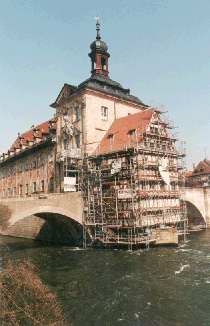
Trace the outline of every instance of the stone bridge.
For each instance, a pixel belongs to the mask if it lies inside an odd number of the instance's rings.
[[[210,188],[208,187],[204,187],[202,188],[184,188],[183,190],[182,199],[186,202],[187,206],[188,216],[190,222],[195,223],[202,223],[206,225],[206,227],[210,227]]]
[[[20,198],[0,199],[0,232],[5,235],[9,235],[42,240],[54,241],[69,244],[81,243],[83,235],[82,221],[83,209],[83,204],[81,194],[80,192],[70,193],[57,193]],[[190,223],[195,224],[205,224],[205,226],[210,227],[210,188],[184,188],[182,192],[182,198],[187,204],[188,215]],[[1,218],[6,216],[7,214],[7,226],[2,228],[1,225]]]
[[[1,228],[1,233],[5,235],[10,235],[43,240],[48,240],[50,241],[55,239],[63,243],[73,243],[77,238],[78,242],[82,237],[82,211],[83,207],[81,193],[79,192],[73,192],[69,193],[58,193],[39,195],[31,197],[0,199],[0,219],[2,214],[7,215],[7,227]]]

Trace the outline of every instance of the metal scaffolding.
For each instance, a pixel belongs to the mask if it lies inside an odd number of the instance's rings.
[[[177,151],[175,147],[176,139],[168,135],[166,130],[172,127],[168,123],[159,121],[153,123],[149,130],[142,132],[138,132],[138,130],[128,136],[130,140],[130,146],[125,147],[124,150],[106,153],[102,155],[98,155],[87,157],[83,160],[83,176],[84,224],[85,230],[90,233],[94,244],[99,242],[105,246],[126,246],[130,249],[142,245],[148,246],[152,243],[158,243],[161,230],[169,229],[185,239],[187,231],[187,221],[185,204],[181,200],[181,188],[180,169],[183,169],[183,162],[179,163],[183,158],[185,154]],[[167,171],[163,168],[167,162]]]

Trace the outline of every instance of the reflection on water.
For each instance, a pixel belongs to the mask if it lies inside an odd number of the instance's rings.
[[[158,248],[129,252],[121,250],[101,250],[91,249],[83,250],[78,248],[62,247],[48,247],[29,240],[6,238],[0,237],[0,266],[7,258],[16,259],[29,258],[40,270],[40,275],[43,281],[56,293],[63,307],[67,319],[75,325],[105,326],[120,325],[150,325],[174,325],[179,326],[186,325],[210,325],[210,229],[190,236],[190,241],[178,248]]]

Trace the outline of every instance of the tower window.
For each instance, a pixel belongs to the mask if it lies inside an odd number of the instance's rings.
[[[101,65],[103,70],[106,70],[106,58],[102,57],[101,60]]]
[[[104,106],[102,106],[101,109],[101,118],[103,121],[107,121],[108,119],[108,108]]]

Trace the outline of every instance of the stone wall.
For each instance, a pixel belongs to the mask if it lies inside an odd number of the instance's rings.
[[[168,228],[164,229],[158,229],[156,232],[157,239],[156,244],[159,245],[163,245],[172,244],[177,245],[178,243],[178,236],[176,228]]]

